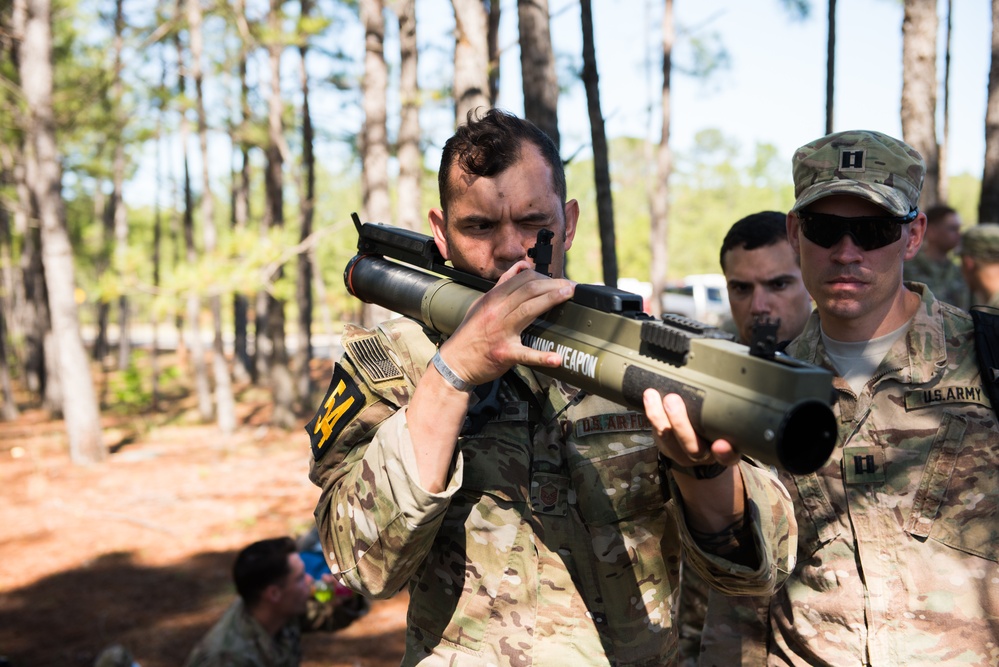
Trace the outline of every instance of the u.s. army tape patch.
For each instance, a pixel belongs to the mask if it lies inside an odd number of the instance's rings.
[[[359,414],[365,403],[365,398],[352,377],[337,363],[334,367],[332,378],[328,389],[321,406],[314,417],[305,427],[310,437],[312,452],[315,460],[319,461],[330,447],[326,446],[336,439],[346,426]]]
[[[905,395],[905,407],[907,411],[928,407],[939,404],[956,403],[973,403],[987,407],[991,407],[987,394],[980,385],[974,383],[969,385],[949,386],[943,386],[926,389],[908,390]]]

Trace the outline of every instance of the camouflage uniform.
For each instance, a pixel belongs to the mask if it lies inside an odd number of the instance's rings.
[[[332,568],[348,586],[370,597],[389,597],[408,584],[410,595],[405,664],[550,665],[566,664],[661,665],[675,662],[677,637],[671,620],[682,544],[687,548],[689,564],[715,585],[732,594],[770,594],[786,575],[795,538],[786,493],[767,471],[742,463],[760,566],[755,571],[697,550],[681,519],[679,502],[666,502],[671,490],[661,477],[656,448],[645,416],[591,395],[579,399],[575,389],[518,366],[493,385],[498,401],[481,398],[468,414],[486,414],[481,430],[461,436],[447,488],[437,495],[419,487],[405,409],[412,391],[437,347],[419,324],[401,318],[381,325],[377,334],[349,326],[343,338],[345,354],[335,369],[328,399],[308,428],[313,440],[312,480],[323,489],[315,517]],[[481,407],[494,405],[491,417]]]
[[[995,417],[978,375],[971,319],[965,313],[936,300],[921,284],[907,285],[921,296],[921,305],[905,336],[895,344],[861,395],[856,397],[841,378],[836,378],[840,446],[827,464],[813,475],[781,477],[794,498],[800,535],[797,566],[783,588],[772,600],[732,601],[711,593],[700,665],[859,665],[999,665],[999,433]],[[831,367],[821,342],[816,314],[788,350],[797,358]]]
[[[185,667],[298,667],[301,661],[300,630],[297,623],[290,623],[283,628],[276,637],[272,637],[247,611],[242,600],[238,598],[198,644],[188,658]]]
[[[948,259],[943,262],[939,262],[928,258],[923,252],[918,252],[915,257],[903,264],[904,280],[925,283],[937,299],[956,306],[964,310],[968,309],[970,305],[970,293],[959,268],[956,263]]]

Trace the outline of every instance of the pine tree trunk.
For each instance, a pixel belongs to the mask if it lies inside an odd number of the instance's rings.
[[[663,79],[661,105],[662,111],[662,122],[661,137],[658,149],[656,179],[652,189],[651,200],[651,222],[650,229],[652,297],[650,303],[650,309],[653,315],[661,315],[662,311],[661,297],[666,285],[668,260],[668,182],[671,171],[672,157],[669,144],[670,130],[670,91],[671,53],[674,40],[673,8],[673,0],[665,0],[662,25],[663,63]]]
[[[456,125],[465,124],[469,111],[479,108],[487,109],[491,107],[490,95],[488,33],[488,18],[482,0],[452,0],[455,16],[454,89]]]
[[[123,0],[115,0],[114,39],[114,80],[112,86],[112,102],[116,135],[112,170],[113,178],[112,201],[114,236],[115,240],[115,272],[120,276],[125,269],[125,264],[128,248],[128,219],[127,212],[123,199],[123,188],[125,169],[125,157],[124,134],[126,122],[123,106],[123,85],[121,75],[122,66],[121,59],[124,25]],[[129,367],[131,355],[130,344],[129,299],[123,293],[119,299],[118,369],[123,370]]]
[[[296,284],[298,315],[298,344],[296,348],[297,394],[304,399],[311,396],[313,387],[311,379],[313,298],[312,291],[312,257],[307,248],[298,255],[298,268]],[[312,235],[315,190],[315,162],[313,148],[314,136],[309,105],[309,80],[306,66],[308,46],[304,41],[299,50],[301,61],[300,76],[302,95],[302,128],[304,191],[300,196],[300,240],[304,243]],[[301,16],[306,19],[311,13],[311,0],[300,0]]]
[[[836,0],[828,0],[827,31],[827,52],[826,75],[826,134],[832,134],[834,126],[834,88],[835,74],[836,10]]]
[[[210,256],[217,248],[217,230],[214,212],[214,201],[209,172],[208,131],[203,92],[203,76],[201,64],[203,42],[201,0],[188,0],[188,19],[191,48],[192,75],[195,85],[195,98],[198,121],[198,130],[202,171],[202,192],[201,205],[204,252]],[[226,435],[233,433],[236,427],[235,408],[230,372],[225,355],[222,326],[221,295],[213,294],[208,299],[213,329],[212,364],[215,387],[215,418],[220,431]]]
[[[249,103],[249,86],[247,80],[247,65],[250,35],[245,15],[245,0],[235,0],[234,11],[240,38],[239,44],[238,65],[240,84],[240,100],[241,118],[236,142],[240,147],[240,173],[233,175],[232,184],[233,189],[232,224],[235,230],[241,231],[246,229],[250,213],[249,201],[250,179],[249,151],[250,145],[246,135],[252,119],[252,114]],[[239,381],[256,381],[255,364],[248,351],[248,328],[249,300],[245,294],[237,292],[233,297],[234,339],[234,376]]]
[[[82,341],[75,297],[75,282],[72,249],[64,221],[61,187],[61,169],[57,152],[52,104],[53,85],[51,15],[49,0],[29,0],[26,28],[21,48],[22,87],[31,117],[29,134],[37,166],[36,178],[30,183],[38,206],[42,243],[42,259],[51,310],[53,335],[58,351],[59,378],[65,389],[63,406],[72,462],[79,464],[95,463],[105,460],[107,452],[103,444],[99,412],[89,363]]]
[[[400,60],[400,97],[401,105],[397,152],[399,165],[399,173],[397,187],[397,225],[416,231],[421,230],[423,215],[420,194],[423,161],[420,149],[420,124],[419,119],[420,93],[417,76],[418,52],[416,34],[415,0],[395,0],[394,7],[399,22]]]
[[[596,60],[592,17],[591,0],[580,0],[581,12],[583,54],[583,67],[581,76],[586,93],[593,152],[597,215],[601,249],[602,270],[604,285],[617,287],[618,273],[614,217],[607,142],[599,95],[599,77]]]
[[[559,89],[549,26],[549,9],[548,0],[518,0],[519,31],[523,93],[525,117],[536,125],[559,145],[560,141],[557,118],[557,106]]]
[[[199,296],[192,292],[186,298],[186,316],[189,333],[190,356],[193,369],[199,415],[202,421],[210,421],[213,416],[213,407],[210,384],[208,378],[204,347],[200,331],[200,318],[201,308]],[[181,112],[179,132],[183,165],[183,235],[186,261],[191,266],[195,266],[198,260],[194,229],[194,209],[188,150],[190,127],[186,111]],[[182,64],[181,73],[178,77],[179,93],[184,94],[186,73]],[[184,54],[178,33],[176,44],[178,63],[184,63]],[[184,15],[183,7],[184,0],[178,0],[176,14],[178,19]],[[194,3],[200,0],[187,0]]]
[[[925,209],[939,201],[939,152],[936,136],[936,103],[937,99],[936,42],[938,21],[936,10],[936,0],[905,0],[903,27],[903,81],[901,99],[901,120],[903,139],[922,155],[926,163],[926,174],[919,202],[920,208]]]
[[[987,105],[985,119],[985,151],[978,217],[979,221],[999,221],[999,0],[992,0],[991,64],[989,73]]]
[[[366,221],[387,223],[392,222],[388,182],[388,163],[389,153],[386,122],[386,94],[388,71],[384,56],[384,37],[385,25],[382,0],[360,0],[360,13],[365,32],[365,50],[363,96],[364,121],[361,140],[362,186],[363,214]],[[390,315],[385,308],[365,303],[362,308],[362,322],[365,326],[372,327]]]
[[[268,21],[272,41],[268,46],[270,66],[271,88],[269,100],[269,137],[267,151],[266,191],[268,227],[280,227],[284,226],[283,205],[283,162],[284,148],[282,114],[283,104],[280,89],[280,59],[283,48],[280,42],[280,14],[281,0],[271,0]],[[274,404],[272,420],[275,425],[285,428],[291,428],[296,422],[294,410],[295,396],[295,385],[289,368],[285,334],[285,318],[284,303],[268,295],[266,310],[266,327],[270,351],[268,366],[270,382]],[[274,278],[279,280],[282,269]]]

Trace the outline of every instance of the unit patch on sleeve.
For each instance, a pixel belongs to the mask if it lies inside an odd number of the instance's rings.
[[[343,430],[360,412],[365,403],[365,398],[352,378],[338,362],[335,366],[329,387],[322,404],[314,417],[305,427],[310,437],[312,452],[315,460],[319,461],[330,447],[326,446],[336,439]]]

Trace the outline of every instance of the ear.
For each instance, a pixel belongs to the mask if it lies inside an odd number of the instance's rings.
[[[918,252],[926,232],[927,223],[925,214],[920,211],[915,220],[908,224],[910,226],[903,257],[906,261],[912,259]]]
[[[567,202],[564,208],[565,224],[565,251],[570,249],[576,232],[579,213],[579,206],[577,200],[573,199]]]
[[[800,241],[798,231],[799,231],[800,221],[794,213],[789,212],[786,217],[786,230],[787,238],[795,254],[800,256]]]
[[[448,246],[445,232],[446,228],[446,221],[442,209],[438,208],[431,208],[428,214],[428,218],[437,247],[445,259],[450,259]]]
[[[270,604],[273,605],[280,601],[282,594],[282,589],[277,583],[266,586],[261,596],[261,600],[265,601]]]

